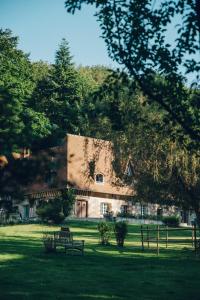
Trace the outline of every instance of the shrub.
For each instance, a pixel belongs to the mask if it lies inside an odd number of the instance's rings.
[[[16,223],[12,220],[8,220],[7,225],[15,225]]]
[[[105,213],[104,216],[105,220],[109,222],[112,222],[113,220],[113,212],[111,211],[109,211]]]
[[[75,202],[75,194],[73,190],[71,189],[63,191],[61,196],[60,198],[63,211],[64,216],[66,217],[70,215],[74,204]]]
[[[119,247],[123,247],[124,243],[124,241],[128,232],[128,227],[126,222],[122,221],[118,222],[116,222],[114,226],[114,230],[117,244]]]
[[[162,216],[154,215],[137,215],[137,219],[149,220],[162,221],[163,216],[162,218]]]
[[[118,212],[117,215],[117,217],[126,218],[136,218],[135,215],[131,214],[133,213],[125,212]]]
[[[179,219],[179,217],[175,216],[167,216],[162,218],[162,223],[163,221],[164,225],[171,227],[178,227],[180,222]]]
[[[48,202],[42,201],[41,202],[36,211],[39,217],[45,222],[52,222],[56,224],[59,224],[63,222],[65,218],[69,215],[72,209],[75,198],[73,191],[70,190],[62,192],[60,196],[54,199],[50,199]]]
[[[109,240],[111,236],[111,233],[112,229],[110,224],[105,222],[100,222],[97,227],[100,234],[100,243],[103,245],[107,245],[109,244]]]
[[[38,216],[45,222],[49,222],[49,221],[54,223],[57,224],[61,223],[64,219],[65,217],[61,209],[60,203],[55,199],[53,200],[49,200],[49,202],[42,203],[38,208],[37,211]]]

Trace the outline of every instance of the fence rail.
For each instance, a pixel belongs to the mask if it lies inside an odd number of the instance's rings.
[[[156,226],[156,228],[149,228],[149,226],[147,226],[141,225],[141,241],[142,251],[146,250],[145,249],[145,242],[147,246],[147,248],[150,248],[150,243],[156,243],[157,256],[160,252],[160,246],[161,244],[165,244],[166,248],[168,248],[169,243],[190,244],[194,249],[195,253],[197,253],[198,245],[199,241],[197,237],[197,229],[196,225],[190,228],[169,228],[168,226],[164,227]],[[181,231],[186,231],[190,232],[190,239],[185,237],[170,237],[170,233],[175,232],[183,232]]]

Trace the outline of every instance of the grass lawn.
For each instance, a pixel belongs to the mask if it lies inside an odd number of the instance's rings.
[[[182,244],[175,244],[167,249],[162,249],[158,258],[155,249],[150,249],[142,253],[139,241],[139,227],[135,225],[129,225],[129,234],[123,250],[117,248],[113,238],[110,246],[100,246],[98,243],[98,234],[96,228],[97,224],[90,222],[81,222],[71,221],[69,225],[74,235],[74,238],[81,239],[85,239],[85,254],[83,257],[79,256],[66,255],[62,252],[49,254],[45,254],[41,240],[42,232],[46,231],[57,230],[59,227],[40,225],[20,225],[0,227],[0,299],[37,299],[67,299],[71,300],[76,299],[88,300],[105,299],[113,299],[120,300],[131,299],[138,300],[164,299],[196,300],[200,299],[200,258],[195,256],[191,249],[186,247]],[[183,235],[179,232],[177,236]],[[183,234],[187,236],[188,232]]]

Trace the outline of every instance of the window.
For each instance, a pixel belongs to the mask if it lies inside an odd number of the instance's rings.
[[[129,177],[133,175],[133,172],[132,167],[130,163],[131,162],[129,162],[126,169],[125,174],[125,175],[129,176]]]
[[[108,203],[101,203],[100,206],[100,214],[103,215],[104,215],[108,212],[110,208],[110,204]]]
[[[149,215],[148,214],[148,206],[146,205],[141,205],[141,216]]]
[[[127,214],[128,212],[128,205],[121,205],[121,209],[120,207],[121,213]]]
[[[157,208],[157,216],[160,217],[163,215],[163,209],[161,208]]]
[[[26,158],[30,156],[30,149],[26,148],[24,148],[23,151],[23,158]]]
[[[101,174],[96,174],[95,178],[95,182],[97,183],[101,183],[100,184],[104,183],[104,176]]]

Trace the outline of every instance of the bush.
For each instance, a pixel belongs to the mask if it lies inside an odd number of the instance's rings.
[[[112,229],[110,224],[105,222],[100,222],[97,227],[100,234],[100,243],[103,245],[107,245],[109,244],[109,240],[111,236],[111,233]]]
[[[124,243],[124,241],[128,232],[128,227],[126,222],[122,221],[123,222],[116,222],[114,226],[114,230],[117,244],[119,247],[123,247]]]
[[[56,224],[59,224],[63,222],[65,218],[69,215],[72,209],[75,198],[73,191],[69,190],[67,191],[62,192],[61,196],[58,197],[54,199],[50,199],[48,202],[42,201],[38,207],[36,212],[41,219],[45,222],[52,222]]]
[[[149,220],[162,221],[163,216],[162,218],[162,216],[154,215],[137,215],[137,219]]]
[[[50,200],[50,201],[46,203],[42,203],[40,207],[38,207],[37,212],[38,216],[45,222],[52,222],[56,224],[60,224],[65,218],[64,214],[61,212],[61,208],[60,203],[57,203],[57,199],[53,199],[55,200]]]
[[[111,210],[110,212],[106,212],[104,215],[104,217],[106,221],[111,221],[109,222],[113,221],[113,213]]]
[[[171,227],[178,227],[180,223],[179,218],[180,217],[174,216],[167,216],[162,218],[162,223],[163,221],[164,225]]]
[[[136,218],[135,215],[131,214],[133,213],[125,212],[118,212],[117,215],[117,217],[126,218]]]

